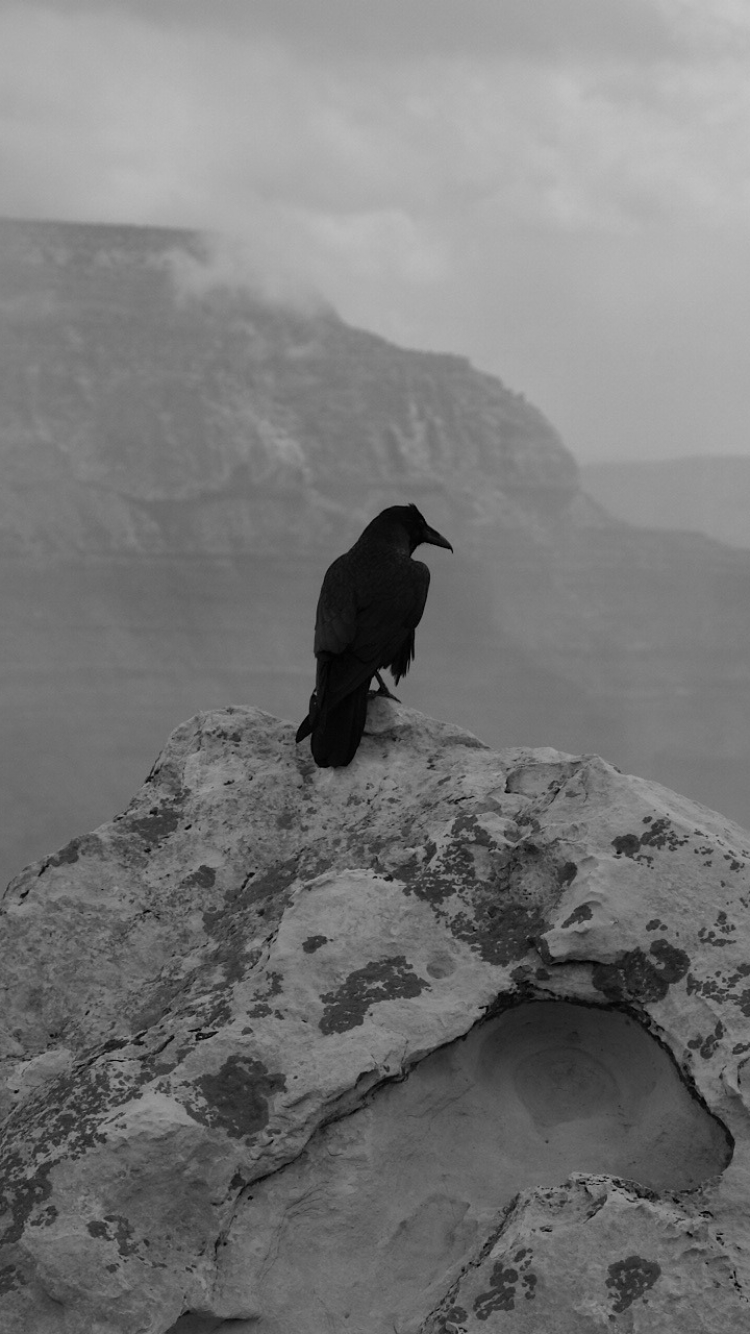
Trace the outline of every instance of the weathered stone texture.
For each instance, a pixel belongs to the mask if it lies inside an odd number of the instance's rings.
[[[574,758],[554,751],[491,751],[466,733],[377,700],[360,751],[346,771],[318,771],[288,725],[256,710],[236,708],[198,716],[175,731],[143,788],[120,817],[28,869],[10,885],[1,906],[2,1068],[0,1334],[204,1334],[429,1331],[750,1330],[750,934],[750,836],[716,815],[646,781],[621,775],[597,757]]]

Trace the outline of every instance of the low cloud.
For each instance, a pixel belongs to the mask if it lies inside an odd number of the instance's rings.
[[[294,272],[284,256],[277,255],[265,245],[265,237],[257,243],[219,233],[204,232],[192,237],[184,246],[177,245],[162,252],[154,262],[168,270],[178,297],[183,300],[200,299],[219,289],[243,289],[265,301],[292,307],[310,314],[326,309],[327,305],[320,292],[314,288],[306,274]]]
[[[342,59],[360,61],[393,61],[439,56],[448,58],[567,55],[635,57],[640,60],[661,58],[677,47],[670,11],[683,0],[551,0],[473,0],[399,0],[317,0],[233,0],[149,0],[48,0],[49,5],[67,13],[124,12],[175,31],[189,26],[213,33],[220,30],[237,40],[272,40],[304,57],[330,64]]]
[[[348,318],[401,341],[467,353],[526,392],[592,452],[609,429],[603,399],[619,396],[616,356],[596,388],[590,384],[590,365],[606,345],[646,347],[651,328],[667,339],[671,318],[687,383],[703,353],[707,325],[746,340],[736,305],[726,306],[733,272],[744,272],[750,204],[750,13],[744,0],[524,0],[384,0],[379,6],[356,0],[143,0],[63,0],[0,2],[0,211],[14,215],[190,227],[235,238],[210,244],[206,263],[174,269],[184,290],[215,282],[238,281],[280,298],[308,301],[317,290]],[[648,368],[631,356],[646,401]],[[682,284],[704,304],[692,310]]]

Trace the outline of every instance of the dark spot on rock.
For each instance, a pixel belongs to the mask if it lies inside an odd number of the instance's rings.
[[[261,984],[256,993],[255,1002],[245,1008],[245,1015],[249,1018],[255,1018],[266,1017],[274,1013],[279,1014],[269,1003],[270,999],[280,994],[283,989],[282,979],[280,974],[272,971],[261,977]],[[253,1030],[248,1028],[248,1032]]]
[[[688,971],[690,960],[686,952],[680,948],[673,945],[665,938],[660,938],[650,943],[649,952],[658,962],[662,977],[670,984],[680,980]]]
[[[543,911],[535,905],[529,906],[515,902],[488,905],[480,900],[477,905],[475,918],[468,914],[458,914],[449,925],[455,937],[465,941],[487,962],[499,965],[505,965],[525,955],[548,925]]]
[[[224,893],[222,906],[205,910],[202,915],[204,928],[216,943],[210,961],[221,969],[223,974],[212,987],[212,998],[209,1002],[204,991],[202,1022],[208,1025],[228,1021],[231,1015],[231,983],[244,981],[258,962],[259,950],[252,942],[257,939],[260,929],[266,937],[280,920],[288,901],[290,888],[300,873],[300,858],[296,855],[259,872],[251,870],[240,885]]]
[[[215,869],[205,864],[201,864],[197,869],[188,876],[181,882],[183,886],[188,887],[210,888],[214,885],[216,878],[216,873]]]
[[[702,942],[719,948],[729,944],[729,938],[736,933],[737,928],[735,924],[729,921],[726,911],[720,911],[717,915],[714,928],[701,927],[698,933],[699,938]]]
[[[613,1311],[619,1314],[626,1310],[633,1302],[643,1297],[644,1293],[654,1285],[662,1272],[658,1263],[644,1259],[637,1255],[631,1255],[624,1260],[616,1262],[609,1266],[606,1286],[611,1290],[613,1299],[612,1304]]]
[[[662,1000],[666,995],[670,985],[678,981],[688,973],[690,962],[688,954],[663,938],[651,942],[648,956],[640,948],[624,953],[617,962],[610,964],[596,964],[592,970],[592,984],[611,1001],[634,1000],[645,1002]]]
[[[347,1031],[362,1024],[368,1011],[373,1005],[389,999],[410,999],[416,997],[425,989],[429,989],[430,984],[415,973],[404,956],[397,956],[371,962],[350,974],[340,987],[321,996],[325,1011],[319,1023],[320,1030],[325,1034]]]
[[[478,1320],[487,1320],[492,1313],[501,1310],[513,1310],[515,1306],[515,1286],[519,1278],[518,1271],[512,1267],[504,1267],[502,1262],[498,1262],[494,1267],[490,1276],[490,1287],[488,1291],[478,1295],[474,1302],[474,1313]]]
[[[51,1186],[48,1179],[53,1163],[42,1164],[36,1172],[27,1164],[20,1153],[11,1151],[2,1155],[0,1162],[3,1174],[3,1183],[0,1192],[0,1201],[6,1225],[0,1237],[0,1243],[9,1245],[18,1241],[30,1216],[51,1193]]]
[[[611,841],[617,856],[626,856],[652,865],[653,858],[646,854],[639,855],[644,848],[665,849],[673,851],[687,843],[689,838],[685,835],[681,836],[667,817],[654,820],[651,816],[643,820],[649,827],[639,836],[632,833],[618,836]]]
[[[488,833],[479,823],[475,814],[466,815],[462,813],[457,816],[452,825],[452,833],[454,837],[459,838],[463,835],[469,835],[469,841],[489,846],[493,841]]]
[[[716,1024],[713,1032],[704,1037],[700,1035],[696,1038],[689,1040],[686,1045],[689,1049],[697,1051],[702,1058],[706,1060],[710,1059],[718,1047],[725,1033],[724,1025],[719,1019]]]
[[[302,945],[303,952],[310,954],[316,951],[329,941],[325,935],[315,935],[307,938]]]
[[[72,864],[78,861],[81,838],[74,838],[57,853],[49,858],[46,865],[51,866],[59,866],[65,864]]]
[[[501,1260],[496,1263],[490,1275],[488,1291],[480,1294],[474,1301],[474,1314],[478,1320],[485,1321],[494,1311],[511,1310],[515,1309],[516,1288],[519,1280],[525,1300],[534,1300],[537,1276],[530,1271],[532,1252],[528,1247],[522,1247],[513,1255],[513,1264],[506,1266]]]
[[[73,1161],[82,1157],[91,1147],[106,1142],[99,1125],[101,1112],[115,1107],[132,1095],[132,1083],[119,1064],[96,1059],[79,1066],[73,1071],[49,1080],[27,1098],[17,1113],[23,1120],[23,1138],[0,1149],[0,1213],[4,1226],[0,1241],[9,1244],[19,1240],[27,1223],[46,1206],[51,1190],[49,1176],[56,1163],[62,1159]],[[12,1112],[8,1122],[9,1128],[14,1116]]]
[[[286,905],[286,893],[297,877],[300,868],[299,857],[294,857],[278,862],[258,874],[255,869],[249,872],[240,886],[225,892],[223,906],[206,910],[202,915],[205,932],[215,938],[219,947],[218,953],[229,956],[244,950],[246,936],[253,933],[248,930],[248,918],[267,908],[273,908],[273,920],[279,920]],[[239,937],[232,942],[231,937]]]
[[[578,906],[562,924],[561,929],[566,929],[571,926],[590,919],[594,916],[590,904],[583,904]]]
[[[0,1295],[3,1295],[22,1286],[26,1286],[28,1282],[27,1278],[21,1270],[14,1265],[10,1264],[0,1268]]]
[[[152,845],[171,834],[177,828],[182,817],[182,803],[180,796],[184,799],[185,794],[175,795],[172,800],[160,806],[152,806],[144,816],[126,815],[126,822],[130,830],[137,835],[147,844]]]
[[[640,848],[640,839],[637,835],[631,834],[618,836],[612,840],[612,844],[618,856],[623,855],[630,857],[634,857]]]
[[[295,820],[291,812],[280,812],[276,819],[276,824],[278,828],[283,830],[291,828],[294,826]]]
[[[117,1245],[118,1253],[124,1257],[136,1254],[139,1248],[138,1243],[133,1240],[133,1231],[128,1219],[120,1215],[107,1215],[101,1220],[93,1220],[87,1224],[87,1229],[91,1236],[113,1242]]]
[[[497,844],[482,829],[482,840],[471,837],[476,817],[458,816],[452,823],[447,837],[439,846],[429,845],[422,860],[416,856],[394,870],[394,874],[404,885],[405,891],[428,902],[436,916],[455,937],[465,943],[486,962],[504,965],[522,957],[547,927],[546,910],[560,895],[559,863],[545,850],[527,841],[522,851],[509,851],[505,843]],[[476,853],[481,845],[482,852],[478,871]]]
[[[688,843],[688,837],[684,834],[681,838],[669,819],[665,817],[651,822],[651,826],[641,837],[641,846],[652,846],[660,849],[665,847],[672,851]]]
[[[268,1099],[274,1093],[286,1087],[286,1079],[282,1073],[269,1073],[261,1061],[233,1055],[228,1058],[217,1072],[203,1075],[195,1081],[205,1102],[205,1109],[197,1109],[191,1105],[188,1109],[195,1118],[205,1124],[222,1127],[231,1137],[244,1138],[257,1133],[267,1124],[269,1117]]]
[[[558,882],[561,887],[569,884],[576,878],[578,867],[574,862],[568,861],[559,867],[557,872],[558,878]]]

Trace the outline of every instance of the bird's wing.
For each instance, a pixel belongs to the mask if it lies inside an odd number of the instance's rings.
[[[333,562],[325,574],[317,607],[314,643],[314,654],[341,654],[347,649],[355,638],[357,623],[357,589],[348,552]]]
[[[352,652],[363,661],[374,663],[373,669],[389,665],[406,637],[413,638],[413,633],[423,614],[429,586],[430,574],[427,565],[409,558],[402,558],[388,566],[385,578],[371,584],[367,601],[358,610],[356,633],[351,645]]]
[[[408,628],[414,630],[421,620],[426,603],[430,582],[430,568],[423,562],[411,559],[410,564],[412,568],[411,585],[412,589],[411,604],[407,620]]]
[[[413,656],[414,630],[423,613],[429,584],[429,568],[422,563],[403,557],[385,560],[381,558],[377,562],[345,561],[337,570],[332,567],[325,579],[320,601],[316,633],[317,675],[317,696],[321,709],[328,709],[373,676],[380,667],[390,666],[399,677],[404,675]]]

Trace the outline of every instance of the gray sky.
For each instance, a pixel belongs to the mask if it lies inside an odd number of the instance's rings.
[[[0,212],[13,215],[211,227],[236,238],[221,260],[227,273],[260,266],[274,289],[316,287],[350,320],[406,345],[463,353],[541,406],[580,458],[672,456],[683,453],[750,453],[750,0],[46,0],[0,0]]]

